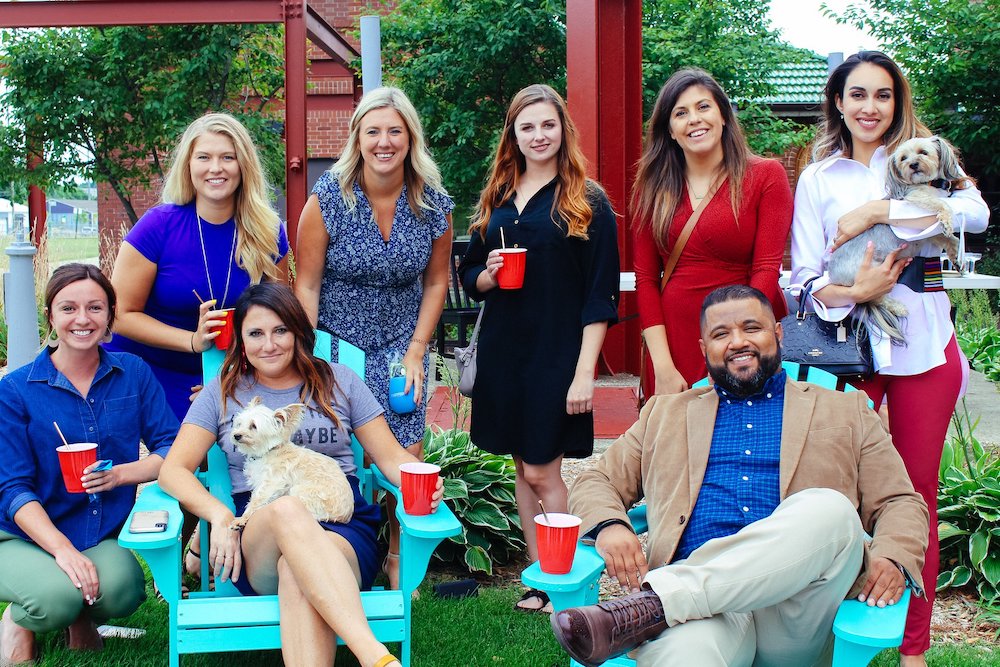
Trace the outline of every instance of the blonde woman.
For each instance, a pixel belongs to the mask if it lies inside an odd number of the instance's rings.
[[[208,113],[190,124],[179,140],[163,189],[162,203],[148,211],[125,237],[115,263],[112,280],[120,301],[112,349],[134,353],[145,359],[164,388],[170,406],[180,420],[186,414],[192,389],[201,384],[200,353],[211,345],[218,333],[209,333],[210,327],[222,323],[220,309],[231,307],[247,285],[265,280],[285,280],[288,244],[284,229],[269,200],[270,189],[254,144],[244,125],[226,113]]]
[[[448,285],[452,237],[451,212],[454,205],[441,184],[440,174],[428,151],[416,109],[400,89],[383,86],[364,95],[350,120],[348,141],[337,163],[318,180],[299,220],[296,293],[313,324],[365,350],[366,357],[365,381],[384,409],[389,426],[398,440],[415,456],[421,459],[425,420],[425,397],[429,364],[428,345],[441,314]],[[388,401],[389,364],[396,359],[406,371],[406,391],[412,392],[418,408],[402,415],[391,410]],[[385,567],[391,588],[398,588],[398,528],[391,503],[389,509],[390,542]]]

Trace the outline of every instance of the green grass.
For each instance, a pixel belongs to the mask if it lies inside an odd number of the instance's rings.
[[[57,263],[98,257],[98,236],[91,237],[71,238],[56,238],[50,237],[47,242],[50,263]]]
[[[439,599],[428,584],[422,587],[420,599],[414,602],[414,630],[413,667],[565,667],[569,661],[553,639],[547,616],[515,612],[511,609],[521,591],[521,587],[481,588],[478,597],[459,599]],[[167,606],[155,598],[151,584],[147,584],[147,601],[129,618],[112,620],[115,625],[146,628],[148,634],[138,639],[107,639],[103,653],[68,652],[60,633],[49,633],[41,638],[39,667],[111,667],[128,666],[157,667],[167,663]],[[1000,667],[1000,650],[982,644],[933,646],[927,655],[929,667]],[[282,663],[278,650],[252,652],[192,655],[181,658],[184,667],[280,667]],[[899,654],[892,650],[883,652],[872,663],[872,667],[896,667]],[[335,667],[354,667],[358,664],[344,647],[340,647]],[[390,650],[397,650],[399,645],[390,645]]]

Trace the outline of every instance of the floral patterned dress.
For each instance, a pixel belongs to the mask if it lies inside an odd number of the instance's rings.
[[[446,215],[455,207],[452,198],[426,187],[423,196],[433,209],[418,217],[410,210],[405,184],[397,202],[389,240],[385,241],[380,232],[370,203],[357,183],[352,187],[357,203],[353,211],[349,211],[341,195],[339,181],[329,172],[324,172],[314,187],[329,240],[319,302],[318,327],[361,348],[366,354],[365,381],[384,409],[389,426],[402,445],[407,446],[423,440],[426,419],[426,400],[413,412],[401,415],[392,411],[388,404],[388,366],[396,354],[402,360],[413,336],[423,294],[423,273],[429,262],[433,242],[448,230]],[[429,375],[429,358],[424,359],[424,397]],[[336,348],[334,344],[333,355],[336,362]]]

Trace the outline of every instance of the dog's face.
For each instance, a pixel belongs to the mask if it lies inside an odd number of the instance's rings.
[[[305,406],[301,404],[291,404],[275,411],[262,404],[259,397],[254,397],[246,408],[234,417],[231,437],[235,448],[249,458],[257,458],[274,448],[289,441],[303,419]]]
[[[892,157],[892,166],[899,181],[914,185],[920,185],[941,177],[940,168],[942,142],[936,137],[928,138],[913,138],[901,144]]]

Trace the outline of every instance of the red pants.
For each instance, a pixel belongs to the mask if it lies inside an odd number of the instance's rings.
[[[930,646],[930,622],[940,558],[938,541],[937,500],[938,477],[942,448],[961,388],[964,360],[959,352],[956,340],[953,336],[945,351],[946,363],[918,375],[908,376],[875,375],[870,379],[857,383],[858,388],[866,391],[877,407],[887,398],[890,431],[893,442],[905,465],[915,490],[924,498],[930,514],[928,547],[922,574],[925,598],[911,597],[904,637],[900,652],[907,655],[923,654]]]

